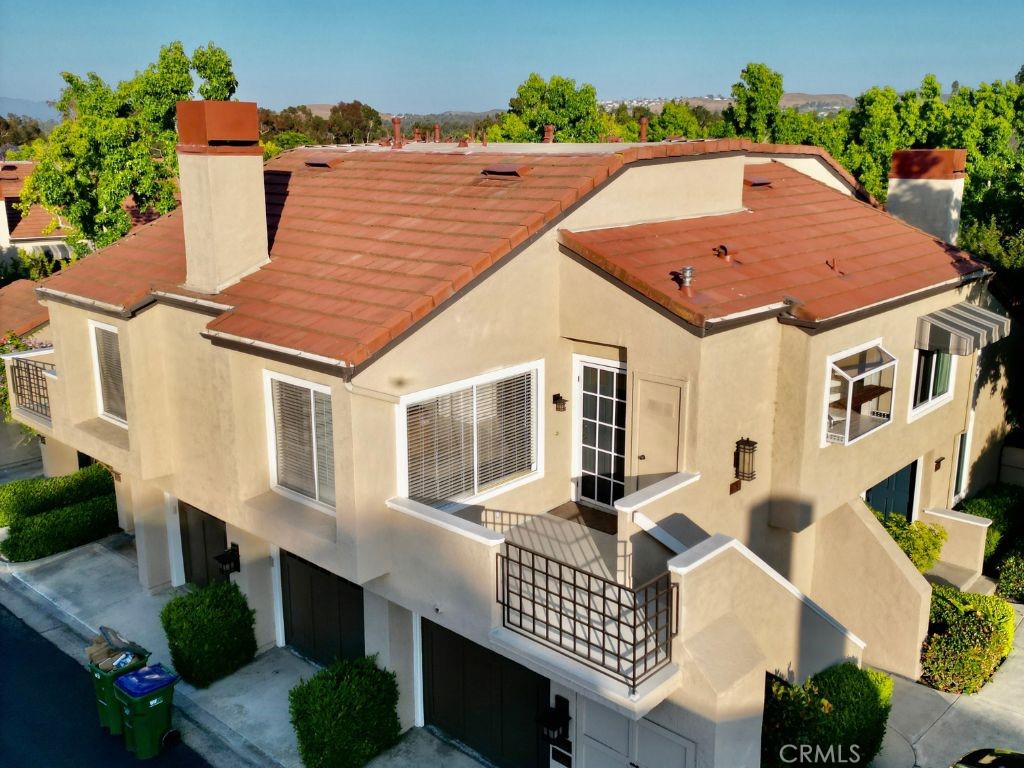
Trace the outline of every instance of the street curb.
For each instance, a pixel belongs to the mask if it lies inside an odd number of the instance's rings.
[[[185,742],[214,766],[253,768],[284,768],[283,764],[194,702],[185,690],[178,688],[175,697],[175,726],[180,731]],[[15,573],[0,567],[0,602],[18,618],[64,653],[86,668],[82,655],[82,648],[90,642],[94,634],[86,625],[64,611],[19,579]]]

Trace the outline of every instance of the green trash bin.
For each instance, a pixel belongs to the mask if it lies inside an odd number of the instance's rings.
[[[114,683],[114,695],[120,706],[124,722],[125,747],[141,759],[153,758],[159,754],[165,737],[173,732],[171,726],[174,686],[180,677],[159,663],[119,676]]]
[[[137,657],[127,665],[118,669],[105,670],[95,663],[90,663],[89,668],[93,678],[98,713],[101,727],[107,728],[112,735],[119,735],[123,733],[123,721],[121,707],[115,698],[114,691],[115,680],[122,675],[145,667],[148,662],[148,655],[141,657]]]

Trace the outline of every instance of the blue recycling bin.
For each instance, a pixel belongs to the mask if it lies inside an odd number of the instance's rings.
[[[120,676],[114,682],[115,696],[120,705],[123,718],[126,748],[140,759],[147,759],[159,755],[164,736],[170,732],[174,687],[179,678],[177,674],[158,663]]]

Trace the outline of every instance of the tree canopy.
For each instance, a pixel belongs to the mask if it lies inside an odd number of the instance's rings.
[[[192,99],[194,86],[193,71],[199,75],[199,93],[207,98],[230,99],[238,85],[228,55],[212,43],[196,49],[191,59],[179,41],[162,47],[155,63],[113,88],[91,71],[83,77],[69,72],[61,73],[65,84],[57,104],[63,119],[46,140],[35,140],[28,154],[38,165],[26,181],[21,196],[22,209],[39,203],[58,216],[69,233],[68,241],[78,254],[116,241],[128,232],[132,222],[123,205],[129,195],[139,209],[164,213],[175,207],[175,178],[177,171],[175,113],[176,101]]]
[[[757,142],[768,142],[775,133],[780,114],[780,102],[783,92],[783,76],[762,63],[750,63],[740,73],[740,81],[733,85],[731,91],[733,103],[723,111],[723,116],[726,122],[738,136],[746,136]]]
[[[555,125],[554,141],[559,142],[596,142],[602,138],[603,130],[601,112],[593,85],[584,84],[577,88],[575,80],[557,75],[546,81],[538,74],[532,73],[519,87],[509,102],[509,110],[501,115],[499,122],[488,128],[487,136],[490,141],[525,142],[540,142],[543,138],[545,125]]]

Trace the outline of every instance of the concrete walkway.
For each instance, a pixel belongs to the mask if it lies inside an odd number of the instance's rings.
[[[1018,620],[1013,651],[991,680],[979,693],[968,696],[944,693],[903,678],[896,678],[892,711],[882,752],[873,764],[876,768],[949,768],[957,759],[974,750],[984,748],[1000,748],[1024,752],[1024,608],[1018,604],[1015,608]]]
[[[170,664],[170,655],[158,614],[167,601],[184,590],[170,588],[152,596],[139,585],[133,537],[119,533],[104,540],[28,564],[12,564],[0,561],[0,601],[16,616],[84,666],[83,649],[102,625],[113,627],[152,652],[152,661]],[[302,679],[312,676],[319,668],[283,648],[272,648],[234,674],[202,690],[180,681],[175,693],[175,725],[182,733],[184,740],[215,766],[300,768],[301,762],[288,711],[288,691]],[[428,765],[444,765],[448,768],[479,768],[479,763],[423,729],[411,729],[400,744],[371,763],[376,768],[411,768]]]

